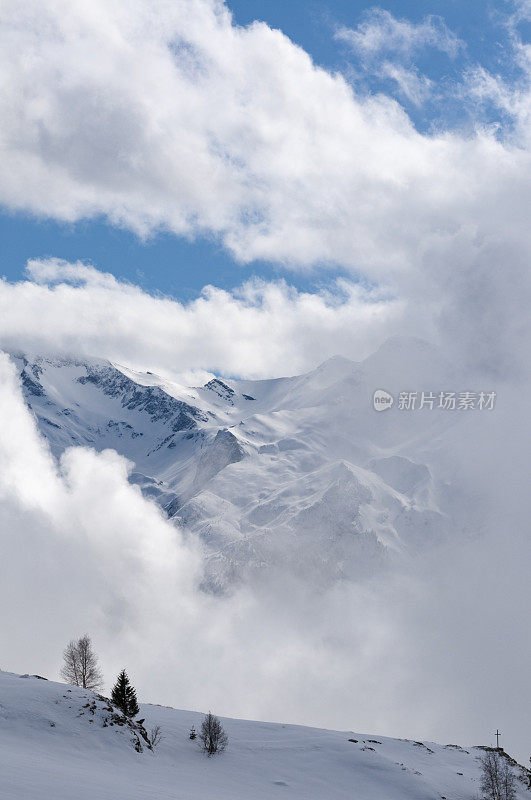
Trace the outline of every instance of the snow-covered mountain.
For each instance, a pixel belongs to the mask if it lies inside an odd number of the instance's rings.
[[[357,579],[385,568],[396,559],[408,558],[467,527],[451,448],[470,419],[465,412],[435,409],[400,410],[397,405],[379,414],[373,408],[373,391],[383,388],[391,392],[460,390],[454,370],[433,346],[419,340],[392,339],[361,364],[341,357],[330,359],[311,372],[298,376],[256,381],[215,378],[198,388],[181,385],[149,372],[142,373],[102,360],[52,358],[15,354],[25,397],[54,453],[59,456],[66,447],[80,445],[101,449],[113,448],[134,463],[129,480],[160,504],[174,523],[201,540],[206,551],[205,585],[216,591],[276,564],[323,586],[338,578]]]
[[[226,753],[208,759],[187,736],[192,725],[199,729],[202,714],[143,704],[138,715],[147,731],[159,724],[164,738],[154,752],[146,748],[140,726],[120,720],[106,699],[80,688],[0,671],[0,795],[3,800],[144,800],[201,800],[212,797],[222,800],[265,800],[282,796],[294,800],[392,800],[471,800],[478,795],[482,749],[361,734],[232,719],[221,720],[230,739]],[[526,771],[510,759],[516,779],[517,800],[526,799]]]

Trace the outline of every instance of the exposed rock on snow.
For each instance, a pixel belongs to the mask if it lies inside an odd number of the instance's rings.
[[[259,381],[212,380],[202,387],[184,387],[150,372],[142,373],[103,361],[16,356],[26,402],[33,409],[41,431],[57,456],[72,444],[115,449],[133,463],[131,479],[146,496],[159,503],[176,525],[186,526],[202,541],[208,554],[205,585],[220,591],[274,564],[324,585],[335,580],[362,578],[473,527],[470,507],[464,501],[452,449],[468,421],[467,415],[436,410],[409,412],[394,407],[377,415],[372,408],[372,391],[383,386],[396,395],[400,390],[445,390],[455,388],[456,375],[437,350],[425,342],[393,339],[362,364],[335,357],[306,375]]]
[[[297,726],[230,719],[221,720],[230,740],[226,752],[210,760],[188,736],[192,725],[199,729],[203,714],[150,705],[141,705],[139,717],[144,719],[144,726],[128,721],[116,713],[105,698],[80,688],[0,671],[0,796],[6,800],[148,800],[202,800],[210,796],[225,800],[270,800],[280,794],[292,800],[436,800],[471,800],[479,790],[481,749],[395,739]],[[526,800],[526,770],[509,759],[517,782],[517,800]],[[153,752],[146,745],[146,732],[160,724],[164,738]]]

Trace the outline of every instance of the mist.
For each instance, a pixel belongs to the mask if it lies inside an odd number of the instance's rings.
[[[157,506],[126,481],[131,465],[113,452],[71,447],[56,464],[25,405],[13,366],[5,355],[1,362],[2,423],[0,460],[1,602],[5,612],[0,623],[1,668],[57,678],[63,648],[69,639],[88,631],[100,656],[108,690],[118,670],[126,666],[144,701],[195,709],[215,708],[220,714],[466,744],[490,744],[496,726],[504,732],[504,747],[522,760],[526,755],[527,716],[523,705],[531,646],[525,635],[530,547],[525,528],[525,444],[521,424],[525,417],[525,393],[516,394],[506,385],[494,415],[477,421],[456,456],[473,502],[483,505],[478,518],[487,521],[484,528],[413,558],[392,575],[355,583],[342,582],[322,591],[273,569],[253,585],[242,586],[227,597],[213,597],[199,590],[203,554],[198,545],[168,522]]]
[[[326,281],[313,291],[298,290],[286,277],[273,282],[244,274],[230,290],[206,285],[199,297],[188,301],[145,291],[92,264],[36,253],[18,283],[0,279],[0,463],[0,667],[58,678],[63,647],[74,637],[89,633],[102,663],[107,690],[125,665],[141,700],[222,714],[461,744],[493,744],[497,727],[505,749],[526,763],[529,756],[529,496],[531,323],[529,123],[531,61],[517,25],[530,18],[529,3],[512,5],[503,24],[512,41],[506,60],[520,77],[513,86],[469,61],[455,93],[466,107],[481,93],[503,120],[488,126],[479,112],[466,131],[449,123],[422,133],[393,96],[360,93],[345,75],[320,68],[302,48],[264,22],[239,27],[222,0],[113,3],[29,4],[29,11],[10,0],[3,37],[3,171],[0,200],[8,211],[76,224],[94,218],[137,233],[140,242],[159,233],[213,240],[241,267],[266,261],[294,276],[340,267],[343,277]],[[189,532],[177,528],[127,478],[133,466],[115,452],[70,447],[57,462],[27,408],[9,352],[98,357],[197,385],[215,374],[253,378],[300,374],[337,353],[359,362],[394,335],[421,337],[439,346],[461,391],[488,385],[498,393],[495,411],[470,417],[450,453],[442,440],[433,441],[434,458],[444,451],[445,491],[459,494],[463,516],[451,520],[454,536],[401,562],[394,573],[319,589],[274,567],[220,598],[200,590],[205,551]],[[382,19],[388,44],[398,20],[375,11],[356,30],[339,27],[335,38],[366,51]],[[446,28],[432,22],[397,28],[454,53],[463,44]],[[411,62],[412,75],[439,106],[442,87],[422,81]],[[175,264],[175,281],[186,283],[187,264]],[[365,59],[377,68],[379,51]]]

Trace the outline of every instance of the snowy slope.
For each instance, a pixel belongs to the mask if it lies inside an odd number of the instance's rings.
[[[267,800],[278,797],[306,800],[348,800],[472,800],[478,789],[480,749],[394,739],[353,733],[230,719],[222,720],[230,739],[227,751],[209,760],[187,736],[191,726],[199,727],[202,714],[143,704],[139,716],[147,729],[159,723],[165,737],[155,752],[135,750],[137,737],[132,728],[113,723],[107,702],[88,691],[32,677],[0,672],[0,797],[4,800],[156,800],[204,800],[213,796],[222,800]],[[518,800],[526,798],[523,768],[514,767],[518,780]]]
[[[382,569],[471,526],[466,516],[451,446],[462,437],[467,415],[434,410],[407,412],[394,408],[379,414],[372,409],[373,390],[459,390],[454,371],[435,348],[422,341],[394,339],[363,363],[334,357],[306,375],[258,381],[212,380],[201,387],[186,387],[153,374],[135,372],[123,366],[103,361],[16,356],[26,400],[56,455],[73,445],[115,449],[134,463],[131,479],[145,494],[160,503],[175,523],[193,532],[204,543],[207,553],[206,586],[222,589],[275,563],[323,585],[338,579],[359,579]]]

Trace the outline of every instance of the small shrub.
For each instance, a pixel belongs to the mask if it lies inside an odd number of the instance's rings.
[[[164,738],[162,734],[161,725],[157,725],[151,728],[150,732],[147,736],[150,748],[154,750],[162,740]]]
[[[228,744],[228,738],[223,728],[219,719],[209,711],[203,720],[199,734],[200,744],[203,750],[207,753],[209,757],[213,755],[224,751]]]

